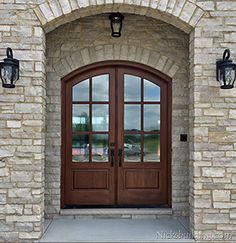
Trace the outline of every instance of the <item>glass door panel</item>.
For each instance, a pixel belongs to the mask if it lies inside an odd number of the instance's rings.
[[[72,104],[72,162],[108,162],[108,148],[110,132],[109,128],[110,112],[110,101],[109,74],[101,74],[82,81],[72,87],[72,95],[73,99]]]
[[[124,100],[127,101],[135,101],[140,102],[141,100],[141,78],[136,76],[125,74],[124,77]]]
[[[160,162],[160,135],[158,134],[145,134],[144,137],[144,154],[143,159],[144,157],[144,162]]]
[[[126,134],[124,140],[124,160],[128,162],[140,162],[141,160],[141,135],[139,134]]]
[[[72,95],[73,96],[72,99],[74,101],[89,101],[89,79],[85,79],[87,80],[82,81],[79,83],[73,86]]]
[[[108,134],[93,134],[92,137],[92,162],[108,162],[108,141],[109,139]]]
[[[161,123],[160,106],[161,108],[160,95],[160,87],[152,82],[141,77],[130,75],[124,74],[124,135],[123,140],[124,158],[124,162],[160,162],[160,143]]]
[[[144,101],[160,101],[160,87],[154,83],[148,80],[144,79]]]
[[[89,105],[87,104],[73,104],[72,109],[72,131],[75,132],[81,132],[90,131],[90,127],[89,110]]]
[[[92,78],[92,100],[95,101],[109,101],[109,75],[107,74],[102,75],[96,76]]]
[[[126,132],[131,131],[140,131],[141,129],[141,107],[140,105],[126,104],[125,103],[124,112],[124,129]]]
[[[109,128],[109,105],[107,104],[101,104],[103,105],[98,104],[94,104],[92,107],[92,130],[95,132],[104,131],[102,132],[107,132]]]
[[[75,162],[89,162],[89,135],[87,134],[83,134],[79,135],[74,135],[72,138],[72,161]]]
[[[147,105],[145,103],[144,108],[143,118],[144,124],[144,131],[149,132],[160,132],[160,106],[159,104],[155,104]]]

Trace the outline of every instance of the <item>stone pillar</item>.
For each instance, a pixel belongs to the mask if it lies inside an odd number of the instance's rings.
[[[220,241],[225,242],[235,242],[236,238],[236,223],[235,218],[236,197],[235,170],[236,120],[236,108],[235,101],[236,95],[235,88],[231,90],[224,90],[220,89],[220,85],[216,80],[215,66],[216,60],[221,58],[225,48],[230,48],[232,54],[232,58],[236,61],[236,27],[235,23],[236,1],[200,1],[203,8],[207,9],[208,13],[201,19],[191,35],[190,49],[191,65],[190,97],[191,101],[190,109],[191,125],[191,163],[192,167],[190,181],[191,188],[190,192],[191,210],[191,219],[193,231],[195,238],[202,242],[212,240],[216,242]]]
[[[5,56],[6,48],[10,46],[13,50],[15,58],[20,59],[20,78],[16,85],[16,89],[4,89],[0,86],[0,194],[0,242],[16,242],[20,241],[25,242],[39,238],[42,233],[44,206],[44,154],[45,138],[44,138],[45,126],[45,39],[44,33],[33,11],[28,8],[23,2],[20,4],[0,4],[0,59],[2,60]]]

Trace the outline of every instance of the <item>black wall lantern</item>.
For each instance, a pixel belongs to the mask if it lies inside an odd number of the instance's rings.
[[[4,59],[4,62],[0,62],[0,75],[2,82],[2,86],[5,88],[15,88],[15,84],[16,82],[19,78],[19,60],[13,58],[13,53],[11,48],[7,48],[6,52],[7,58]]]
[[[122,26],[124,18],[124,17],[121,13],[117,12],[118,13],[113,13],[109,15],[110,22],[111,24],[112,33],[112,37],[120,37],[121,35]]]
[[[216,65],[216,71],[217,81],[219,81],[222,89],[231,89],[234,87],[234,83],[236,78],[236,65],[233,61],[229,59],[230,57],[230,50],[228,49],[226,49],[223,54],[223,59],[221,59],[217,60]]]

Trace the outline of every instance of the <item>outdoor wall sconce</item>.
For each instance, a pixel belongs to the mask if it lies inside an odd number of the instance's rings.
[[[117,12],[118,13],[113,13],[109,15],[110,22],[111,24],[112,33],[112,37],[120,37],[121,35],[122,26],[124,18],[124,17],[121,13]]]
[[[228,58],[230,58],[230,50],[228,49],[226,49],[223,54],[223,59],[220,59],[216,61],[216,70],[217,82],[218,80],[221,86],[221,89],[231,89],[234,87],[234,83],[236,78],[236,63],[232,63],[234,62]]]
[[[15,84],[16,82],[19,78],[19,60],[13,58],[13,52],[11,48],[7,48],[6,52],[7,58],[5,58],[3,62],[0,62],[0,75],[2,82],[2,86],[5,88],[15,88]]]

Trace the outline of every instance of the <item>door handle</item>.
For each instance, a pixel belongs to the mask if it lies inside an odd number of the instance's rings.
[[[113,149],[109,149],[109,153],[111,158],[111,165],[113,168],[114,162],[114,149],[112,148]]]
[[[119,167],[121,167],[122,163],[122,149],[119,149],[118,151],[119,163]]]
[[[109,151],[109,155],[111,159],[111,165],[113,168],[114,162],[114,157],[115,153],[114,150],[115,144],[116,143],[112,142],[111,141]]]

